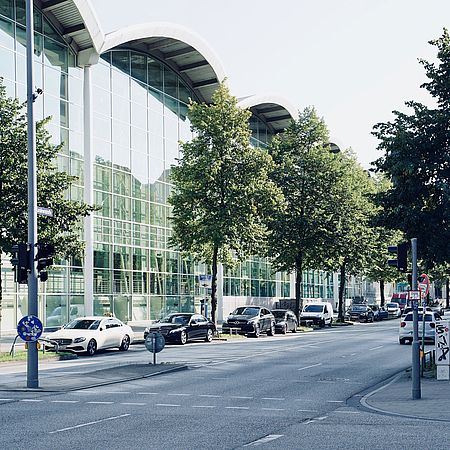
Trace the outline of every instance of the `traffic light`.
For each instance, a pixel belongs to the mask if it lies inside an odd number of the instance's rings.
[[[37,266],[37,270],[39,273],[39,277],[42,282],[47,281],[48,277],[47,267],[53,265],[53,258],[55,251],[53,244],[42,243],[38,243],[37,246],[38,251],[36,256]]]
[[[397,259],[388,259],[388,265],[392,267],[396,267],[400,272],[407,272],[407,261],[408,243],[400,243],[398,246],[389,246],[388,251],[397,255]]]
[[[20,284],[27,284],[28,280],[28,273],[30,269],[30,262],[29,245],[22,243],[20,244],[16,244],[12,246],[12,250],[13,256],[11,259],[11,263],[14,267],[15,281]]]

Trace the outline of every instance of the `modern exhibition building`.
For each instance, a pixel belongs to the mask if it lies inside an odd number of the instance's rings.
[[[76,315],[112,313],[122,320],[134,322],[159,318],[165,312],[198,310],[206,292],[199,282],[199,275],[208,273],[206,267],[180,255],[166,244],[171,232],[168,199],[171,188],[169,172],[179,154],[179,141],[190,140],[191,134],[187,111],[188,98],[208,103],[219,83],[226,75],[218,59],[205,42],[189,30],[167,23],[156,23],[129,27],[105,34],[87,0],[34,0],[35,45],[34,68],[35,84],[44,91],[34,105],[35,119],[52,116],[48,127],[55,143],[64,143],[57,160],[60,169],[78,177],[78,181],[68,194],[70,198],[101,206],[84,224],[85,256],[83,260],[57,261],[46,283],[39,283],[39,315],[47,326],[58,326]],[[267,259],[254,257],[231,269],[219,267],[218,314],[219,321],[238,304],[259,303],[270,306],[276,301],[294,296],[292,275],[273,272]],[[9,96],[26,100],[26,59],[25,0],[0,0],[0,73]],[[272,136],[285,128],[297,111],[287,100],[267,95],[245,97],[240,105],[251,110],[252,142],[264,147]],[[1,269],[3,292],[0,308],[0,334],[14,331],[18,320],[28,311],[26,286],[15,285],[9,256],[2,254]],[[309,298],[335,299],[337,295],[337,275],[312,270],[304,275],[304,291]],[[353,282],[347,296],[362,295],[363,285]]]

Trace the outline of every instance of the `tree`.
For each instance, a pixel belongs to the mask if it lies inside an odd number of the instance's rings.
[[[268,233],[266,222],[274,208],[283,208],[282,193],[267,176],[273,167],[273,160],[266,151],[253,147],[250,143],[251,134],[248,121],[252,113],[238,107],[236,98],[231,96],[226,84],[222,83],[214,94],[210,105],[190,102],[188,116],[195,136],[192,141],[181,144],[182,154],[178,165],[172,168],[171,179],[174,184],[174,189],[168,201],[173,207],[171,220],[173,229],[170,245],[179,249],[182,253],[191,255],[197,260],[212,265],[212,281],[211,314],[214,323],[217,304],[217,271],[218,263],[232,264],[234,259],[241,260],[250,255],[262,254]]]
[[[11,253],[11,245],[27,242],[28,215],[27,178],[27,126],[26,105],[7,96],[5,88],[0,78],[0,253]],[[68,198],[69,189],[77,178],[66,173],[57,171],[56,158],[63,144],[55,145],[51,143],[51,136],[45,127],[49,119],[44,119],[36,123],[37,187],[37,197],[39,206],[52,208],[54,217],[38,216],[38,241],[53,244],[59,257],[81,256],[84,248],[81,238],[82,224],[80,219],[98,208]],[[0,278],[0,312],[2,294]]]
[[[284,133],[274,138],[270,146],[270,152],[276,165],[271,175],[272,179],[282,190],[287,205],[286,209],[276,211],[270,223],[271,234],[269,240],[268,252],[276,269],[289,272],[295,271],[295,293],[296,301],[295,312],[298,318],[302,305],[303,294],[302,283],[303,270],[320,268],[327,259],[327,249],[323,242],[331,240],[331,234],[334,230],[333,203],[333,195],[338,174],[334,155],[330,152],[328,131],[323,120],[318,117],[314,108],[307,108],[300,112],[298,120],[292,121]]]
[[[420,59],[429,81],[421,85],[431,94],[435,101],[435,107],[431,108],[413,101],[405,102],[406,106],[413,111],[410,115],[396,111],[394,121],[375,125],[373,133],[380,141],[378,148],[385,154],[374,162],[376,171],[384,173],[392,183],[391,188],[377,196],[377,202],[384,207],[383,214],[380,218],[380,224],[389,228],[402,230],[408,239],[418,237],[418,256],[423,261],[425,270],[450,262],[450,82],[450,36],[446,28],[439,39],[428,42],[437,48],[438,65]]]

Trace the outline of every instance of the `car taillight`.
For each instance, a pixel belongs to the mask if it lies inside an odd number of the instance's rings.
[[[431,322],[430,325],[431,328],[435,328],[435,323],[433,322]]]
[[[401,326],[402,328],[406,326],[406,322],[402,321],[400,324],[400,328]]]

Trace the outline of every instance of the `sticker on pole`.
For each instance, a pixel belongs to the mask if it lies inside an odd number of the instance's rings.
[[[211,288],[212,286],[212,275],[199,275],[199,283],[202,287],[207,288]]]
[[[147,335],[147,336],[145,340],[145,346],[148,351],[152,353],[158,353],[162,351],[165,346],[165,341],[164,337],[161,333],[157,332],[152,332]]]
[[[22,317],[17,326],[17,333],[24,341],[29,342],[34,342],[38,340],[41,335],[43,330],[43,326],[41,321],[37,317],[32,315]]]

